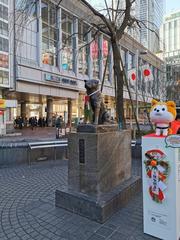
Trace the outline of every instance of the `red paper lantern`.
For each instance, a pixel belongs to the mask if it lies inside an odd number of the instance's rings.
[[[136,74],[134,73],[132,73],[131,78],[133,81],[136,80]]]
[[[148,77],[150,74],[150,70],[149,69],[145,69],[144,72],[144,76]]]
[[[0,115],[3,115],[3,111],[0,111]]]

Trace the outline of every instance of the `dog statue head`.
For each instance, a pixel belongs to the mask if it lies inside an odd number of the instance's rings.
[[[87,94],[90,94],[98,90],[99,88],[99,81],[94,79],[90,80],[84,80],[85,84],[85,87],[87,91]]]

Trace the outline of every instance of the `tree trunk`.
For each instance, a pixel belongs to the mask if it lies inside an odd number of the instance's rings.
[[[134,117],[134,119],[135,119],[138,132],[138,136],[140,136],[140,128],[139,123],[137,118],[136,113],[133,102],[130,90],[128,83],[128,81],[125,71],[122,60],[122,57],[121,59],[121,66],[123,70],[124,77],[124,81],[128,91],[130,101]]]
[[[123,96],[123,84],[124,86],[123,79],[123,72],[120,66],[120,59],[121,61],[120,50],[118,44],[119,43],[115,40],[112,40],[113,59],[114,61],[114,73],[116,77],[116,108],[118,120],[119,128],[121,129],[125,129],[126,127],[124,115],[124,106],[123,106],[124,101]]]

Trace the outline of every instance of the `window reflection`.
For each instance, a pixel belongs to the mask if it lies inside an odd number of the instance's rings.
[[[72,43],[73,25],[73,19],[69,14],[64,11],[62,11],[62,26],[61,24],[62,30],[62,65],[62,69],[65,70],[73,70],[73,50]]]
[[[103,40],[102,52],[103,54],[103,72],[105,69],[105,65],[106,67],[105,80],[108,81],[110,81],[109,71],[110,67],[110,46],[109,42],[105,37]],[[103,73],[104,75],[104,72]]]
[[[89,26],[86,24],[79,22],[78,29],[78,41],[79,51],[78,55],[79,67],[79,73],[84,75],[88,75],[88,56],[89,52],[88,39],[88,32]]]
[[[9,72],[8,71],[4,71],[0,70],[0,84],[4,85],[8,85],[9,83]]]
[[[55,5],[51,3],[47,3],[46,1],[42,1],[41,9],[42,13],[42,60],[43,64],[47,64],[56,66],[56,62],[57,44],[57,37],[56,18],[56,9]]]
[[[98,79],[99,79],[99,54],[100,56],[99,51],[99,40],[98,36],[94,36],[96,35],[96,33],[92,33],[92,38],[94,38],[94,42],[93,40],[92,43],[90,45],[91,52],[92,62],[93,74],[93,78]]]
[[[0,67],[5,68],[9,68],[9,56],[4,54],[0,54]]]

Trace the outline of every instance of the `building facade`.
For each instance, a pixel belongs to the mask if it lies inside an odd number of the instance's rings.
[[[180,10],[170,13],[171,14],[165,16],[163,26],[161,30],[161,38],[163,43],[162,47],[163,53],[164,51],[164,56],[163,56],[166,63],[167,75],[167,90],[168,88],[167,97],[173,99],[177,101],[178,105],[180,105],[180,93],[179,95],[180,89]]]
[[[111,116],[115,117],[115,100],[113,70],[113,59],[110,41],[106,35],[92,28],[91,21],[98,22],[84,5],[77,4],[77,1],[63,1],[59,7],[55,1],[41,0],[34,1],[30,12],[28,12],[28,19],[26,19],[26,12],[22,11],[22,5],[17,5],[15,11],[17,19],[14,24],[13,39],[11,43],[10,51],[12,56],[11,61],[11,66],[10,83],[11,91],[8,96],[18,99],[18,106],[16,116],[20,115],[24,118],[34,116],[40,117],[47,116],[50,126],[56,115],[62,115],[67,123],[72,119],[83,117],[84,99],[85,94],[84,79],[98,79],[102,83],[104,69],[107,59],[107,68],[105,76],[105,81],[103,89],[104,101]],[[150,52],[145,55],[141,55],[141,52],[146,50],[143,46],[126,33],[120,44],[122,54],[125,68],[127,72],[138,65],[140,70],[141,65],[148,63],[154,76],[154,80],[150,82],[144,82],[140,71],[138,71],[138,88],[131,87],[133,100],[141,105],[143,112],[144,101],[149,102],[153,95],[160,95],[160,82],[163,81],[162,70],[162,66],[163,62]],[[124,90],[125,106],[124,104],[126,118],[132,118],[132,112],[126,87]],[[13,0],[10,7],[10,12],[14,12]],[[142,82],[144,87],[142,92]]]
[[[140,19],[144,24],[146,26],[142,26],[140,34],[140,38],[141,44],[154,53],[156,53],[159,49],[159,40],[160,28],[163,22],[163,18],[165,6],[165,1],[163,0],[140,0]]]

